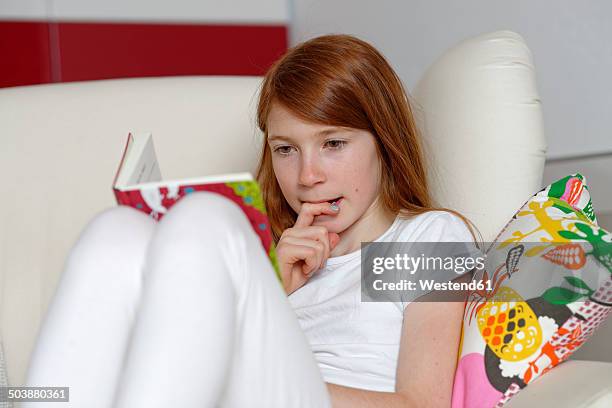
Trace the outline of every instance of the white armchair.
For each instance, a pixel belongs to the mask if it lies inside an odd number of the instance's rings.
[[[0,89],[0,184],[3,189],[0,204],[0,325],[10,385],[22,385],[41,319],[53,294],[67,254],[82,228],[95,214],[114,203],[111,184],[128,131],[151,131],[154,135],[162,172],[165,178],[184,177],[225,172],[254,171],[261,137],[255,126],[256,94],[261,77],[170,77],[95,81]],[[546,147],[542,121],[542,111],[535,84],[535,74],[529,50],[520,36],[510,31],[501,31],[466,40],[448,51],[429,68],[413,92],[415,113],[424,133],[434,196],[440,204],[457,209],[473,220],[482,232],[485,240],[491,240],[526,199],[540,188]],[[510,402],[513,407],[548,405],[553,397],[559,397],[574,373],[581,371],[604,401],[611,398],[612,364],[569,361],[535,382]],[[548,383],[558,394],[538,393],[539,381]],[[503,183],[505,193],[502,197],[496,190]]]

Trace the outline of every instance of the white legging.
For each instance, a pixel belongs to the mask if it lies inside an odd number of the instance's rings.
[[[214,193],[196,192],[182,198],[158,223],[140,211],[124,206],[108,209],[97,215],[86,227],[68,256],[65,268],[40,330],[27,373],[26,386],[69,386],[70,403],[51,403],[49,407],[110,407],[143,408],[176,406],[181,408],[230,407],[331,407],[327,389],[305,336],[257,236],[240,208],[228,199]],[[46,403],[24,403],[22,407],[43,408]]]

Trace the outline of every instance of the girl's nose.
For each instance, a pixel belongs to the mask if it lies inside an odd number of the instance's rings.
[[[304,186],[311,186],[320,182],[325,181],[325,173],[323,169],[316,159],[306,159],[302,161],[300,170],[299,179],[299,183]]]

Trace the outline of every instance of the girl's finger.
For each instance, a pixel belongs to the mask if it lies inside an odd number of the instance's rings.
[[[319,269],[323,267],[326,260],[329,256],[328,247],[323,243],[317,240],[287,236],[284,239],[285,244],[289,244],[299,246],[306,246],[314,248],[318,253],[318,257],[320,260]]]
[[[316,250],[311,256],[307,256],[304,260],[303,258],[304,264],[302,267],[302,271],[303,275],[309,278],[311,277],[313,273],[317,270],[319,265],[320,265],[321,261],[319,258],[318,253]]]
[[[318,257],[318,251],[314,248],[310,246],[296,245],[289,244],[285,250],[286,258],[284,264],[292,265],[300,261],[303,261],[311,267],[315,267],[320,263],[317,261]]]
[[[299,213],[294,227],[304,227],[311,226],[313,222],[316,215],[324,214],[331,215],[335,215],[339,212],[339,208],[337,211],[333,210],[331,204],[327,202],[314,204],[312,203],[303,203]]]
[[[325,249],[324,254],[325,259],[329,258],[332,248],[332,242],[330,239],[331,234],[327,230],[325,227],[319,226],[308,226],[310,227],[296,228],[291,228],[287,230],[286,234],[284,234],[283,239],[289,237],[314,240],[320,242],[324,245]]]

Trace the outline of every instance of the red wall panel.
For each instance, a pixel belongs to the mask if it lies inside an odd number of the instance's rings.
[[[273,62],[286,51],[288,42],[286,25],[258,25],[165,24],[136,23],[22,22],[0,22],[0,87],[43,83],[133,77],[181,75],[262,75]]]
[[[49,24],[45,22],[0,22],[0,87],[46,83],[51,81],[51,67],[49,43]]]
[[[210,74],[227,75],[261,75],[287,48],[286,28],[282,26],[237,26],[134,24],[90,24],[64,23],[59,25],[62,81],[86,80],[92,77],[107,78],[142,76]]]

